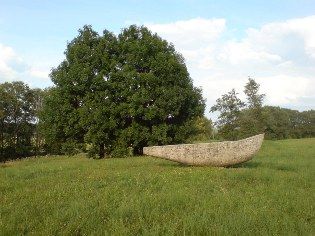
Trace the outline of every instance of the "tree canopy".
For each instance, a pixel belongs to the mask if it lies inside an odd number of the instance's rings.
[[[219,99],[216,100],[217,103],[211,107],[210,112],[220,112],[216,125],[218,129],[219,135],[226,139],[231,140],[235,140],[253,135],[264,132],[264,127],[262,121],[263,120],[262,113],[262,108],[263,100],[265,95],[258,93],[260,85],[253,79],[249,77],[248,81],[244,88],[244,92],[247,98],[247,104],[237,97],[238,93],[233,89],[227,94],[222,95]]]
[[[265,134],[266,139],[277,139],[300,138],[306,138],[315,137],[315,110],[310,110],[301,112],[296,110],[271,106],[266,106],[262,108],[263,118],[263,124],[265,128]]]
[[[125,29],[117,36],[106,30],[100,35],[89,26],[85,26],[79,30],[79,35],[68,44],[65,53],[66,58],[58,67],[53,69],[50,76],[55,85],[50,91],[43,104],[42,118],[44,131],[51,143],[59,143],[56,148],[78,147],[83,144],[88,144],[91,153],[98,153],[101,158],[106,154],[117,155],[126,155],[128,148],[141,155],[143,146],[179,143],[184,142],[193,131],[191,124],[196,117],[203,115],[205,103],[202,97],[201,89],[194,87],[184,62],[184,58],[175,50],[174,46],[151,32],[145,27],[138,27],[133,25]]]
[[[39,144],[39,133],[37,127],[38,122],[37,115],[42,95],[41,89],[30,89],[27,85],[22,82],[15,82],[9,83],[7,82],[0,85],[0,160],[5,161],[9,159],[13,159],[38,154]]]
[[[227,139],[235,140],[238,139],[238,130],[240,126],[240,116],[242,108],[245,106],[245,103],[240,100],[237,96],[235,89],[232,89],[228,94],[224,94],[220,98],[216,100],[216,104],[212,106],[210,112],[215,112],[219,110],[220,114],[216,123],[215,123],[218,129],[221,136]]]

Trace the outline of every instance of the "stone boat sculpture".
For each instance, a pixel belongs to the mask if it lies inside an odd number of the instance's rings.
[[[236,141],[229,141],[208,143],[188,144],[173,145],[144,147],[143,151],[144,155],[156,157],[165,159],[189,165],[202,166],[210,166],[225,167],[234,165],[242,163],[251,160],[254,156],[259,150],[261,146],[264,139],[264,134],[260,134],[248,138]]]

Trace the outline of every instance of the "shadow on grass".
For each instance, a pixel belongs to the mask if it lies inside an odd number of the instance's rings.
[[[280,171],[286,171],[295,172],[297,171],[295,167],[290,165],[264,162],[256,161],[248,161],[250,162],[246,162],[227,167],[224,168],[229,169],[239,169],[243,168],[252,169],[259,169],[259,168],[275,170]],[[163,159],[165,160],[156,164],[161,167],[190,168],[194,166],[184,164],[177,162]],[[201,166],[195,166],[198,167],[203,167]],[[223,168],[221,167],[216,167],[219,168]]]
[[[256,168],[263,167],[263,164],[259,162],[246,162],[242,163],[228,167],[226,168]]]
[[[273,166],[273,169],[281,171],[297,172],[297,168],[293,166],[287,165],[275,165],[277,166]]]
[[[290,165],[283,164],[267,163],[260,162],[254,161],[256,162],[247,162],[232,166],[226,168],[247,168],[251,169],[262,168],[275,170],[280,171],[284,171],[295,172],[297,171],[295,167]]]
[[[164,158],[164,161],[160,163],[156,164],[159,166],[164,167],[173,167],[182,168],[199,167],[210,167],[208,166],[198,166],[188,165],[174,161],[166,160]],[[262,163],[258,162],[246,162],[244,163],[243,163],[227,167],[226,167],[227,169],[232,168],[255,168],[262,167],[263,165]],[[223,168],[221,167],[216,167],[219,168]]]
[[[186,165],[178,162],[166,160],[164,162],[158,163],[158,166],[163,167],[169,167],[184,168],[188,168],[192,166]]]
[[[161,167],[167,167],[184,168],[193,168],[191,167],[198,168],[208,167],[217,168],[225,168],[223,167],[217,167],[209,165],[203,165],[205,166],[199,165],[189,165],[181,163],[174,161],[165,160],[165,162],[160,163],[156,164]],[[232,166],[228,167],[224,167],[228,169],[231,168],[247,168],[249,167],[244,165],[246,164],[239,164],[237,165]],[[256,166],[251,166],[248,168],[254,168],[258,166]]]

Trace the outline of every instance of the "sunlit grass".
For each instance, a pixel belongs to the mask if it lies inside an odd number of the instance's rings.
[[[122,159],[93,160],[78,156],[74,157],[55,157],[31,159],[1,164],[0,169],[0,201],[0,235],[315,235],[315,139],[302,139],[300,140],[265,141],[261,150],[253,160],[233,168],[191,167],[164,160],[145,157],[137,157]]]

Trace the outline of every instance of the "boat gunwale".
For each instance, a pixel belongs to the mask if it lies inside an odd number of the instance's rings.
[[[231,143],[235,143],[239,142],[244,141],[255,138],[255,137],[263,135],[264,137],[264,133],[260,133],[262,134],[259,134],[242,139],[238,140],[227,140],[211,142],[192,143],[184,144],[180,144],[162,145],[157,145],[144,147],[144,148],[159,147],[167,147],[184,146],[201,145],[218,144]]]

